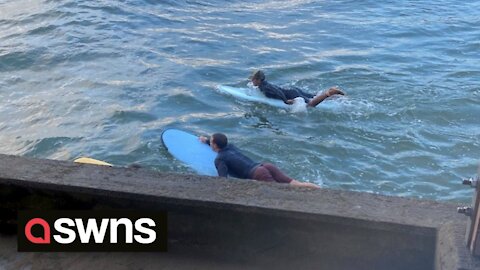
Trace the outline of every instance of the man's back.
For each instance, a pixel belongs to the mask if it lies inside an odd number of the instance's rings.
[[[305,92],[300,89],[296,88],[286,89],[280,87],[269,83],[270,82],[264,81],[258,86],[261,92],[265,94],[266,97],[283,100],[285,102],[288,100],[293,99],[297,97],[301,97],[308,101],[310,99],[314,97],[314,95]]]
[[[260,163],[255,162],[240,152],[238,148],[231,144],[228,144],[226,147],[219,151],[217,156],[215,160],[215,165],[217,169],[219,176],[226,177],[229,175],[234,177],[246,179],[251,178],[251,174],[253,170]]]

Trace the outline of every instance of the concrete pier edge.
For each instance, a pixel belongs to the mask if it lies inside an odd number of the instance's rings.
[[[311,229],[317,226],[335,234],[336,226],[343,232],[352,230],[352,235],[335,235],[340,243],[346,243],[352,239],[368,240],[380,245],[395,245],[397,240],[408,235],[411,241],[423,239],[418,248],[399,245],[399,253],[391,260],[398,260],[402,256],[411,256],[411,264],[420,262],[431,265],[431,269],[479,269],[480,265],[479,259],[470,256],[464,242],[465,229],[467,218],[456,213],[456,204],[355,192],[325,189],[315,190],[295,188],[286,185],[264,183],[253,181],[157,172],[145,169],[96,166],[65,161],[48,160],[6,155],[0,155],[0,188],[17,188],[56,194],[86,195],[124,207],[138,207],[167,210],[172,212],[173,220],[178,220],[179,224],[189,224],[189,212],[196,222],[204,222],[203,217],[220,216],[218,226],[232,226],[237,219],[247,223],[258,219],[260,223],[253,225],[256,231],[267,226],[269,220],[275,220],[280,224],[278,230],[296,239],[308,239],[301,230],[292,227],[291,220],[296,224],[305,223],[298,227]],[[212,242],[208,237],[200,240],[207,245],[217,246],[221,249],[228,246],[228,242]],[[207,236],[217,229],[211,224],[198,229]],[[232,238],[235,243],[258,243],[251,239],[244,240],[242,236],[237,235]],[[432,259],[417,258],[409,254],[418,250],[425,252],[422,256],[434,255]],[[392,239],[381,242],[373,238],[378,231],[388,239],[392,235]],[[342,269],[344,264],[333,261],[320,263]],[[192,231],[187,233],[180,228],[173,231],[173,235],[194,235]],[[313,235],[320,241],[331,237],[316,231]],[[331,251],[318,250],[304,249],[313,254],[327,254]],[[370,267],[366,259],[352,258],[352,262],[360,261],[365,264],[364,270]],[[378,260],[381,251],[375,250],[371,256],[372,260]],[[302,248],[302,241],[291,245]],[[281,248],[271,254],[283,254]],[[246,251],[242,247],[236,246],[240,253]],[[432,251],[422,250],[423,246],[434,249]],[[352,251],[360,251],[362,247],[353,247]],[[362,255],[369,256],[367,251],[362,251]],[[228,234],[228,228],[220,229]],[[183,243],[188,243],[189,239],[185,238]],[[333,249],[339,251],[344,246]],[[380,265],[374,261],[371,265]],[[244,231],[251,233],[248,228]],[[388,257],[384,263],[388,263]]]

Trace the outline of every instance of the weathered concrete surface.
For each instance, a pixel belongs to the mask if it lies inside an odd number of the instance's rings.
[[[294,188],[285,185],[262,183],[255,181],[234,181],[220,178],[155,172],[150,170],[115,168],[60,161],[31,159],[22,157],[0,155],[0,183],[17,185],[30,188],[37,188],[80,193],[104,195],[113,195],[118,198],[171,203],[188,206],[202,206],[212,208],[235,210],[248,209],[249,212],[258,212],[278,210],[277,215],[291,216],[320,215],[333,221],[349,218],[361,224],[368,220],[368,228],[374,224],[380,227],[384,226],[409,225],[424,228],[437,228],[439,223],[452,219],[461,220],[461,216],[454,214],[450,205],[435,202],[351,192],[328,190],[313,190]]]
[[[45,198],[46,204],[55,209],[68,205],[56,202],[60,196],[67,197],[69,201],[76,201],[90,209],[104,208],[157,209],[167,210],[169,214],[169,253],[160,255],[163,259],[157,263],[169,261],[177,268],[189,269],[191,265],[181,261],[200,262],[206,259],[209,263],[196,263],[194,269],[215,269],[211,262],[220,268],[267,268],[289,269],[293,268],[356,269],[476,269],[479,261],[470,257],[462,242],[467,219],[455,213],[456,205],[427,201],[332,190],[313,190],[294,188],[285,185],[187,175],[168,174],[141,169],[125,169],[0,155],[0,189],[6,190],[6,197],[23,194],[22,202],[35,201]],[[150,260],[151,253],[132,256],[132,265],[141,265]],[[112,263],[126,258],[117,254],[109,254]],[[91,254],[77,255],[86,260]],[[23,208],[24,204],[18,203],[11,206]]]
[[[472,257],[466,248],[465,233],[465,226],[460,226],[463,225],[453,222],[448,222],[440,226],[437,233],[436,258],[435,270],[462,269],[480,269],[480,259]]]

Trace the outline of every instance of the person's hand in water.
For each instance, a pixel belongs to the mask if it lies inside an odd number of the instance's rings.
[[[203,136],[199,136],[198,138],[200,142],[205,143],[207,143],[209,139],[207,137]]]

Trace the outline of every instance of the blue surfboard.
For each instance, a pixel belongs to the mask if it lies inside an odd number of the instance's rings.
[[[162,132],[161,139],[163,144],[167,150],[172,156],[186,165],[201,175],[218,176],[214,163],[217,154],[206,144],[199,141],[198,137],[188,132],[176,129],[167,129]]]

